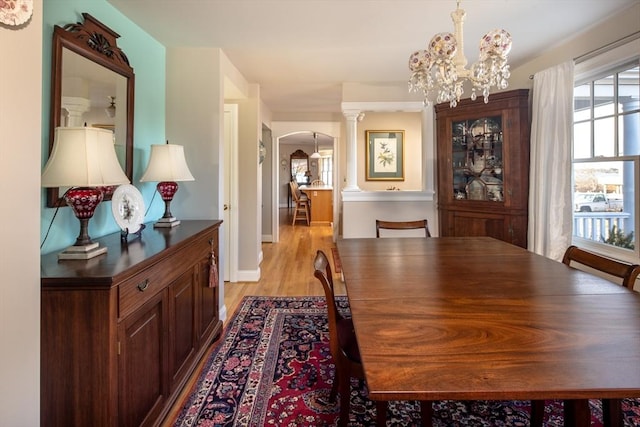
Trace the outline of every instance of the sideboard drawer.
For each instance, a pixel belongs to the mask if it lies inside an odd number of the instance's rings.
[[[130,279],[124,282],[119,286],[118,299],[118,317],[122,319],[140,307],[167,286],[166,276],[166,272],[158,266],[153,266],[137,274]]]
[[[204,233],[188,245],[168,257],[162,262],[149,267],[123,282],[119,287],[118,300],[118,316],[121,320],[136,310],[175,280],[187,269],[193,267],[203,255],[211,253],[211,239],[215,237],[215,232]]]

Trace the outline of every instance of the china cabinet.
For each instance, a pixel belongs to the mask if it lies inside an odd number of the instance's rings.
[[[48,426],[152,426],[160,424],[213,340],[220,334],[222,326],[218,312],[218,290],[217,285],[219,220],[183,221],[180,226],[172,228],[145,227],[139,238],[124,243],[119,232],[96,240],[108,248],[108,253],[89,260],[58,261],[56,253],[41,256],[41,424]]]
[[[436,105],[437,133],[438,199],[440,236],[490,236],[523,247],[527,246],[527,218],[529,167],[529,129],[528,89],[490,94],[488,105],[480,98],[474,101],[467,99],[462,101],[453,109],[447,104]]]

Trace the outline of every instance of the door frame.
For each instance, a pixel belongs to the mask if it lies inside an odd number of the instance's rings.
[[[293,135],[301,133],[317,132],[330,137],[333,139],[333,232],[333,240],[336,241],[338,237],[339,226],[340,216],[339,218],[342,185],[340,179],[341,175],[338,167],[340,159],[339,137],[335,136],[340,134],[340,123],[336,127],[332,127],[333,123],[326,123],[310,125],[304,123],[299,126],[276,136],[276,130],[273,128],[278,128],[275,123],[272,128],[272,137],[274,154],[272,160],[272,166],[274,173],[274,177],[272,185],[272,216],[273,242],[279,242],[279,207],[280,158],[280,148],[281,144],[280,139]],[[322,130],[309,130],[317,128]]]
[[[225,183],[223,193],[223,217],[227,224],[223,223],[223,227],[227,230],[224,234],[224,245],[225,251],[224,272],[223,276],[224,280],[232,283],[237,282],[238,272],[238,213],[237,209],[238,203],[238,104],[224,104],[224,177]]]

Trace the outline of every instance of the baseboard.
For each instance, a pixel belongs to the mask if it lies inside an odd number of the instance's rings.
[[[256,282],[260,280],[260,268],[259,268],[255,270],[239,270],[237,273],[237,282]]]
[[[228,315],[226,304],[220,308],[219,317],[219,319],[224,322],[227,320],[227,313]]]

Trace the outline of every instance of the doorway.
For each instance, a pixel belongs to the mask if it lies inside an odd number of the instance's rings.
[[[339,125],[335,130],[332,123],[321,126],[315,123],[311,128],[322,128],[326,133],[313,130],[297,130],[282,135],[275,138],[274,143],[273,169],[274,175],[272,190],[273,198],[272,208],[273,216],[272,221],[274,242],[280,241],[280,226],[283,222],[281,216],[288,213],[288,209],[292,209],[292,203],[290,199],[289,184],[292,174],[290,160],[291,154],[299,150],[310,156],[317,151],[321,154],[322,158],[318,159],[309,158],[309,170],[311,177],[323,180],[333,188],[333,229],[334,241],[338,228],[338,217],[340,194],[340,189],[337,164],[338,160],[337,139],[328,132],[339,134]]]

